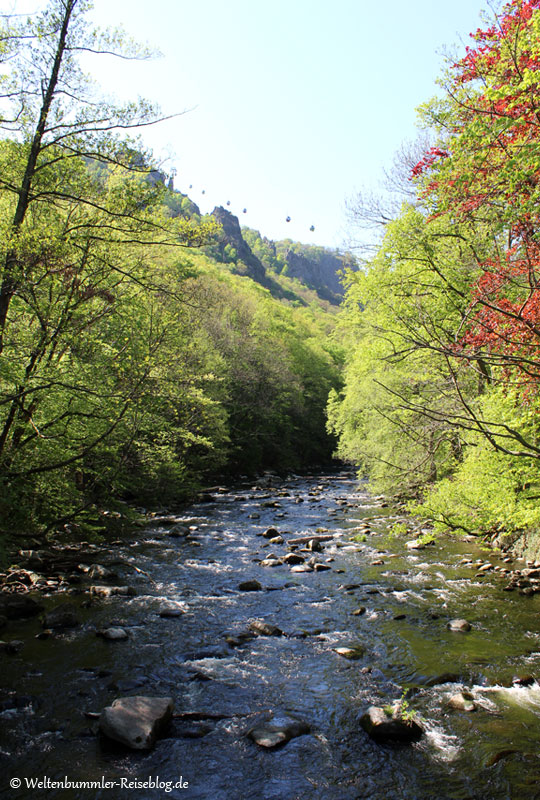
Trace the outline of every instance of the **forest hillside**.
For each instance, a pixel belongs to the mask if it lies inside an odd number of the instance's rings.
[[[188,197],[179,193],[140,142],[126,138],[126,133],[159,120],[159,112],[144,101],[116,107],[100,99],[78,64],[79,51],[117,51],[124,59],[140,56],[134,44],[88,28],[85,3],[57,1],[34,19],[6,18],[1,54],[7,71],[4,80],[3,138],[0,144],[0,520],[5,533],[55,530],[80,519],[96,520],[128,500],[147,505],[184,500],[223,475],[303,468],[331,460],[335,442],[324,426],[329,389],[339,387],[341,351],[334,339],[337,254],[327,254],[335,270],[321,272],[324,250],[317,250],[317,267],[309,279],[297,269],[292,277],[257,256],[258,233],[247,231],[245,240],[237,219],[222,208],[205,217]],[[300,253],[310,270],[312,263],[303,247],[290,242],[286,249]]]

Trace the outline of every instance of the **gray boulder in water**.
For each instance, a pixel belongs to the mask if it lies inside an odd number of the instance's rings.
[[[141,750],[150,749],[154,746],[156,738],[165,730],[172,718],[174,707],[174,700],[169,697],[157,697],[135,696],[115,699],[111,706],[104,708],[100,715],[99,728],[103,735],[132,749]]]

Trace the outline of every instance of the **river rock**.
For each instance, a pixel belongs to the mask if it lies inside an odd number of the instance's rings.
[[[111,627],[96,631],[96,635],[106,640],[111,641],[119,641],[128,639],[128,635],[127,631],[123,628],[119,627]]]
[[[271,556],[260,561],[260,566],[267,567],[274,567],[283,565],[283,561],[279,558]]]
[[[13,640],[9,641],[0,641],[0,653],[6,653],[4,654],[14,655],[18,653],[24,646],[24,641],[18,640]]]
[[[237,586],[240,591],[262,591],[262,586],[259,581],[253,579],[251,580],[243,581]]]
[[[189,536],[190,532],[190,528],[183,524],[177,524],[167,531],[167,536],[173,538],[183,538]]]
[[[159,615],[162,618],[175,618],[179,617],[183,615],[185,611],[184,607],[178,604],[171,603],[160,608]]]
[[[351,612],[353,616],[360,616],[366,613],[366,608],[365,606],[361,606]]]
[[[520,752],[520,751],[513,749],[506,749],[496,752],[486,760],[485,765],[488,768],[493,766],[503,759],[507,758]]]
[[[107,598],[114,596],[136,596],[136,591],[133,587],[127,586],[105,586],[93,585],[88,588],[91,595]]]
[[[87,573],[88,577],[94,580],[98,579],[107,580],[112,580],[118,577],[115,572],[99,564],[94,564],[88,569]]]
[[[540,569],[536,568],[532,568],[530,569],[526,569],[522,570],[522,575],[527,578],[539,578],[540,576]]]
[[[282,630],[276,626],[268,623],[262,620],[254,620],[249,623],[249,629],[255,633],[259,635],[272,636],[282,636],[283,634]]]
[[[421,725],[413,719],[405,719],[398,714],[388,715],[383,708],[372,706],[361,716],[360,721],[361,725],[371,738],[380,743],[392,741],[407,742],[412,742],[417,741],[423,736],[423,729]]]
[[[364,653],[364,649],[360,646],[353,648],[341,646],[333,648],[333,651],[339,655],[350,660],[357,660],[362,657]]]
[[[448,683],[461,683],[463,679],[463,675],[457,673],[445,672],[429,677],[422,681],[422,684],[427,687],[432,687]]]
[[[530,686],[536,682],[536,680],[534,676],[530,674],[523,674],[521,675],[517,675],[513,676],[512,681],[512,685],[517,686],[526,686],[524,687]]]
[[[156,739],[164,730],[171,721],[175,703],[171,697],[157,697],[135,696],[115,699],[111,706],[104,708],[100,716],[99,727],[102,734],[111,739],[121,743],[132,749],[141,750],[152,748]]]
[[[305,562],[305,558],[301,555],[295,552],[290,552],[283,558],[283,562],[287,564],[293,566],[291,565],[301,564]]]
[[[452,708],[462,711],[471,712],[476,711],[477,707],[472,694],[468,692],[459,692],[452,695],[448,700],[448,705]]]
[[[58,629],[75,627],[79,625],[80,621],[78,617],[78,610],[74,604],[70,603],[66,603],[52,609],[43,616],[43,627],[49,629]]]
[[[18,550],[20,556],[25,559],[27,565],[32,569],[48,567],[54,559],[54,555],[51,551],[43,550]]]
[[[268,527],[262,534],[263,537],[268,539],[272,539],[280,535],[278,530],[274,527]]]
[[[314,571],[312,567],[307,564],[303,563],[305,564],[297,564],[291,567],[291,572],[298,573],[310,573]]]
[[[274,537],[269,540],[269,544],[283,544],[284,542],[283,536],[279,535]]]
[[[327,571],[331,570],[331,569],[330,565],[318,562],[313,565],[314,570],[317,572]]]
[[[165,527],[174,525],[179,522],[179,518],[174,515],[158,515],[149,517],[146,521],[146,524],[152,526],[157,525]]]
[[[471,631],[471,624],[467,620],[463,619],[451,619],[447,624],[447,628],[452,631],[461,632]]]
[[[44,607],[26,595],[16,594],[0,594],[0,614],[9,620],[21,619],[35,616],[43,611]]]
[[[422,541],[416,540],[411,540],[406,542],[406,545],[407,549],[416,551],[424,549],[427,546]]]
[[[228,633],[223,636],[227,644],[231,647],[240,647],[244,646],[247,642],[255,638],[255,634],[252,632],[246,631],[248,632],[232,633]]]
[[[269,749],[277,747],[284,744],[293,738],[310,733],[310,726],[305,722],[286,717],[275,717],[268,722],[259,723],[250,730],[247,735],[259,746]]]

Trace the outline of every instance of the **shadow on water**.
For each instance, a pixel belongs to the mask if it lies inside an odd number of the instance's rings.
[[[540,798],[540,686],[533,678],[540,675],[540,594],[530,597],[504,592],[505,576],[493,571],[480,578],[462,559],[487,558],[474,542],[449,539],[418,551],[406,548],[406,536],[389,540],[387,534],[399,515],[357,487],[353,476],[345,474],[297,478],[271,486],[243,487],[217,494],[213,503],[195,505],[177,518],[181,535],[171,536],[170,519],[106,549],[99,562],[117,570],[120,584],[130,583],[137,596],[88,600],[85,593],[68,598],[77,605],[81,624],[45,639],[34,638],[42,630],[39,619],[11,623],[3,638],[24,640],[24,647],[15,655],[3,655],[0,703],[0,791],[9,797],[57,798],[189,798],[195,800],[371,800]],[[166,737],[149,753],[132,753],[100,740],[93,716],[119,695],[174,696],[177,715]],[[406,746],[376,745],[359,726],[359,718],[368,705],[386,705],[404,696],[427,730],[420,742]],[[245,735],[250,727],[274,714],[287,714],[308,723],[312,730],[275,750],[262,750]],[[262,566],[259,561],[287,554],[287,540],[316,534],[334,537],[322,542],[322,552],[300,552],[331,569],[297,573],[290,565]],[[108,788],[26,788],[25,779],[95,781],[104,778],[119,785]],[[284,636],[242,636],[255,618],[279,627]],[[128,640],[109,643],[94,634],[112,622],[127,629]],[[450,708],[449,697],[462,690],[471,693],[476,709],[473,713]],[[473,628],[465,633],[449,631],[447,624],[453,618],[466,618]],[[261,535],[270,526],[276,527],[285,541],[271,543]],[[165,602],[181,609],[179,617],[159,617]],[[261,591],[239,591],[240,582],[259,580]],[[354,660],[335,653],[337,646],[354,650]],[[147,782],[151,779],[163,785],[130,787],[129,781]],[[23,779],[21,789],[8,789],[10,777]],[[181,778],[190,785],[167,789]],[[49,607],[59,604],[58,596],[44,601]],[[517,675],[529,685],[513,685]],[[493,565],[503,565],[491,554]]]

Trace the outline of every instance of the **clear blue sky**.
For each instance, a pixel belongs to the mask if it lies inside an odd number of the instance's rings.
[[[117,96],[141,95],[157,101],[167,113],[192,109],[184,115],[143,134],[145,140],[177,170],[176,187],[190,195],[206,212],[228,200],[242,222],[273,238],[289,238],[337,247],[344,241],[344,203],[360,187],[377,187],[383,167],[388,165],[403,140],[415,138],[416,107],[434,94],[443,62],[442,51],[468,41],[468,34],[479,26],[483,0],[384,0],[132,0],[95,0],[93,17],[101,26],[122,24],[133,37],[159,48],[163,56],[152,62],[129,64],[105,59],[96,75]]]

